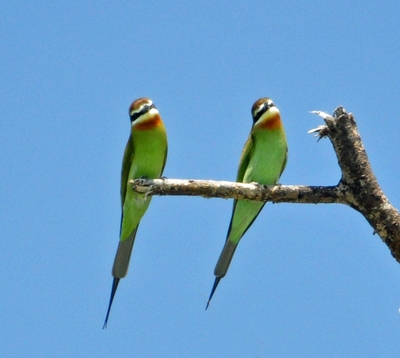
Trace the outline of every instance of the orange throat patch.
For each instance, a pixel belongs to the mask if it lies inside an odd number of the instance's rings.
[[[157,114],[155,115],[154,115],[150,118],[147,119],[141,123],[137,124],[135,127],[136,130],[150,130],[155,128],[161,125],[162,123],[161,117]]]
[[[280,115],[277,113],[271,117],[267,118],[260,123],[260,128],[271,130],[278,129],[282,126],[282,121],[281,123]]]

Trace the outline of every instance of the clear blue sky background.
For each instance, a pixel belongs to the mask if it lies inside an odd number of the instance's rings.
[[[399,177],[400,87],[400,5],[399,1],[335,2],[305,1],[220,1],[119,1],[115,2],[97,1],[3,1],[0,5],[0,174],[0,255],[1,285],[0,356],[5,357],[399,357],[400,328],[400,267],[363,217],[344,205],[318,205],[268,204],[239,246],[227,276],[222,281],[207,312],[204,308],[214,279],[213,269],[224,242],[231,214],[232,200],[179,197],[155,197],[139,229],[128,276],[120,283],[107,330],[102,330],[112,281],[110,273],[118,240],[120,213],[119,180],[122,155],[129,132],[128,106],[134,99],[145,96],[152,98],[162,115],[168,130],[169,155],[164,174],[170,178],[234,180],[241,151],[251,126],[250,106],[260,97],[270,96],[280,109],[289,141],[289,162],[280,182],[284,184],[335,185],[341,176],[330,141],[314,139],[307,131],[323,123],[320,118],[308,112],[315,109],[331,112],[340,104],[355,115],[370,161],[382,188],[396,207],[400,207]]]

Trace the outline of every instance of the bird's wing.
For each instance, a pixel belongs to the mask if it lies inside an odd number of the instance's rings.
[[[131,165],[133,155],[134,153],[132,140],[132,136],[130,136],[126,145],[125,149],[122,163],[121,176],[121,187],[120,191],[121,197],[121,207],[123,208],[124,203],[126,194],[127,185],[130,168],[130,163]]]

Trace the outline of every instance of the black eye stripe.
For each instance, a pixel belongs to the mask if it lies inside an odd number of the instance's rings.
[[[269,102],[265,102],[262,107],[253,117],[254,123],[256,123],[265,112],[270,108],[274,106],[274,103],[270,101]]]
[[[145,104],[139,112],[135,112],[130,116],[131,122],[135,121],[137,119],[141,116],[149,111],[153,108],[156,108],[154,104],[152,103],[153,104],[146,105]]]

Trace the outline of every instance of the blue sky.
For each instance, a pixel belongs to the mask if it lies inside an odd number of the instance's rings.
[[[12,1],[0,3],[0,156],[1,160],[0,215],[1,322],[0,349],[1,357],[295,357],[397,357],[400,332],[400,267],[363,217],[346,206],[334,205],[267,204],[240,244],[227,276],[222,280],[207,312],[204,308],[214,279],[213,269],[225,239],[231,213],[232,200],[179,197],[155,197],[139,228],[128,276],[120,283],[107,330],[102,330],[112,281],[110,272],[118,240],[120,214],[119,179],[123,149],[129,134],[128,106],[134,99],[145,96],[152,98],[163,117],[168,132],[169,154],[164,174],[168,178],[234,180],[241,150],[251,127],[250,108],[257,98],[269,96],[281,110],[289,145],[289,162],[280,182],[284,184],[335,185],[341,176],[330,141],[318,141],[306,132],[323,122],[309,110],[333,111],[340,104],[354,114],[375,174],[393,205],[400,207],[399,177],[400,47],[399,1],[276,2],[272,1],[191,1],[45,2]]]

